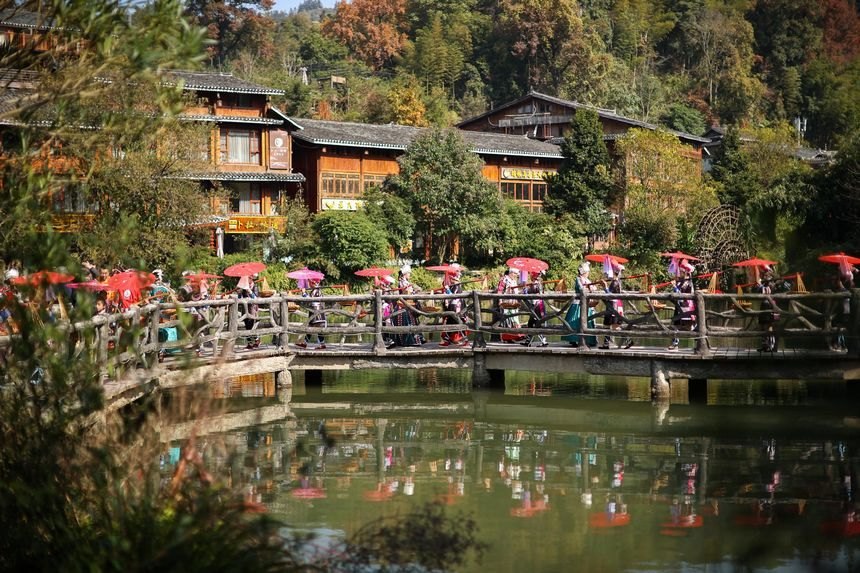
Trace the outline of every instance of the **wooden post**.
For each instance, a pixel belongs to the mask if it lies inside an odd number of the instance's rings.
[[[286,349],[289,343],[288,328],[289,330],[289,304],[284,298],[280,301],[281,331],[278,340],[279,347]]]
[[[473,289],[472,293],[475,336],[473,346],[479,348],[486,348],[486,341],[484,337],[482,311],[479,292]]]
[[[149,340],[152,345],[152,351],[156,358],[158,357],[160,350],[159,331],[161,307],[160,303],[158,303],[150,315],[149,330]]]
[[[849,328],[846,334],[846,343],[849,355],[856,357],[860,357],[860,288],[851,289],[850,310],[850,314],[851,320]]]
[[[708,339],[708,335],[705,302],[704,294],[700,291],[695,291],[696,316],[696,327],[698,336],[696,342],[696,354],[703,356],[709,356],[711,353]]]
[[[381,289],[376,289],[374,293],[375,300],[374,319],[375,338],[374,351],[375,354],[380,354],[385,352],[386,348],[383,333],[383,323],[384,319],[382,310],[383,306],[382,293]]]
[[[585,345],[585,338],[584,334],[588,324],[588,302],[586,289],[584,287],[580,292],[579,296],[580,312],[579,324],[580,332],[583,335],[580,341],[584,347]]]
[[[223,355],[233,354],[236,342],[238,338],[239,306],[239,301],[237,297],[231,301],[228,312],[227,329],[229,333],[229,337],[223,348]]]

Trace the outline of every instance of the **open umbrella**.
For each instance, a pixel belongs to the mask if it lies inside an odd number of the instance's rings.
[[[860,258],[844,254],[845,253],[837,253],[835,254],[825,255],[818,257],[819,261],[838,264],[842,265],[845,264],[851,265],[860,264]]]
[[[73,276],[68,274],[51,271],[39,271],[29,275],[12,279],[11,282],[17,285],[25,285],[36,286],[46,284],[59,284],[68,283],[74,280]]]
[[[325,277],[324,273],[318,271],[307,269],[301,269],[293,271],[286,274],[287,277],[297,280],[323,280]]]
[[[427,270],[439,272],[443,272],[447,274],[453,274],[464,271],[464,267],[457,265],[437,265],[435,266],[431,266],[425,267]]]
[[[661,256],[676,259],[683,259],[695,261],[699,261],[700,259],[696,257],[689,255],[679,251],[674,252],[667,252],[661,253]]]
[[[354,273],[357,276],[368,278],[377,277],[383,277],[393,275],[395,271],[390,269],[375,267],[376,266],[368,268],[359,270]]]
[[[135,270],[129,270],[113,275],[108,279],[107,285],[113,290],[117,291],[120,295],[122,305],[126,308],[141,300],[141,290],[145,289],[156,282],[156,277],[151,273]]]
[[[507,260],[506,263],[507,266],[521,271],[532,272],[539,272],[547,270],[549,266],[548,263],[538,259],[523,257],[515,257]]]
[[[239,263],[226,268],[223,272],[224,275],[234,277],[251,276],[266,269],[266,265],[261,262],[247,262],[243,263]]]
[[[756,258],[753,258],[734,263],[732,266],[737,267],[764,267],[773,265],[777,264],[777,261],[773,261]]]
[[[195,283],[204,281],[209,280],[221,279],[222,277],[220,275],[210,274],[203,272],[198,272],[198,273],[186,275],[183,277],[186,281]]]
[[[605,258],[609,257],[611,261],[621,264],[625,264],[629,262],[628,259],[619,256],[608,254],[590,254],[585,256],[585,259],[591,262],[603,263]]]
[[[107,284],[94,280],[89,281],[76,283],[69,283],[65,286],[75,289],[80,289],[92,291],[100,291],[113,290]]]

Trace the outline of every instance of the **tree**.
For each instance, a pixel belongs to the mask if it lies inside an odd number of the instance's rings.
[[[402,197],[385,191],[377,187],[370,187],[363,192],[364,210],[368,217],[376,226],[385,230],[389,244],[397,248],[401,248],[407,245],[413,238],[416,223],[409,202]]]
[[[337,3],[334,16],[324,19],[321,29],[325,35],[337,39],[362,61],[374,69],[380,69],[388,65],[393,58],[402,52],[406,38],[406,0],[353,0],[349,2],[342,0]]]
[[[547,179],[548,187],[545,205],[547,212],[559,218],[567,214],[580,222],[591,246],[595,237],[609,231],[611,221],[609,210],[614,198],[614,185],[609,156],[603,138],[603,132],[597,112],[581,108],[572,118],[571,127],[562,144],[563,161],[557,174]]]
[[[214,42],[208,49],[210,57],[216,66],[223,65],[237,55],[243,49],[264,57],[271,56],[274,46],[270,37],[276,25],[267,13],[274,5],[274,0],[186,0],[186,13],[192,22],[206,29],[209,37]]]
[[[478,251],[491,247],[496,218],[501,211],[501,201],[498,189],[482,176],[482,160],[473,153],[456,131],[432,129],[415,138],[399,159],[400,173],[386,181],[386,187],[409,202],[417,224],[417,231],[424,239],[428,252],[441,262],[453,252],[455,242],[460,240],[468,247]]]
[[[388,105],[391,115],[391,121],[400,125],[416,126],[420,127],[428,124],[425,114],[426,109],[421,97],[421,89],[412,78],[404,78],[387,93]]]
[[[335,279],[351,277],[353,271],[383,262],[388,256],[388,243],[385,231],[374,223],[364,212],[327,211],[315,216],[312,226],[319,239],[316,252],[316,265],[325,270],[327,275]]]
[[[676,103],[671,105],[666,113],[664,114],[662,119],[664,123],[673,129],[696,135],[704,133],[705,129],[705,120],[701,113],[695,109],[685,104]]]

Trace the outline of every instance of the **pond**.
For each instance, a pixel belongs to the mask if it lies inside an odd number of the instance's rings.
[[[472,390],[470,372],[451,370],[325,372],[320,382],[294,373],[294,387],[276,392],[271,376],[224,381],[214,393],[226,410],[201,442],[206,463],[227,475],[252,500],[263,502],[272,514],[297,528],[352,533],[366,523],[434,500],[444,504],[452,518],[466,515],[476,519],[481,539],[490,545],[480,564],[471,564],[467,571],[529,572],[582,571],[852,571],[860,567],[860,511],[855,522],[860,416],[855,393],[845,385],[828,382],[709,381],[707,404],[687,404],[683,381],[675,386],[671,404],[652,405],[648,380],[509,372],[505,391]],[[183,445],[181,433],[173,433],[164,463],[167,470]]]

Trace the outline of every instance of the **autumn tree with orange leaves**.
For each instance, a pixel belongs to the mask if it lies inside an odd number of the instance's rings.
[[[373,69],[381,69],[391,62],[392,58],[401,53],[407,40],[408,23],[406,19],[406,0],[353,0],[349,2],[342,0],[337,3],[334,16],[325,20],[322,24],[322,30],[325,35],[338,40],[348,47],[352,53]]]

